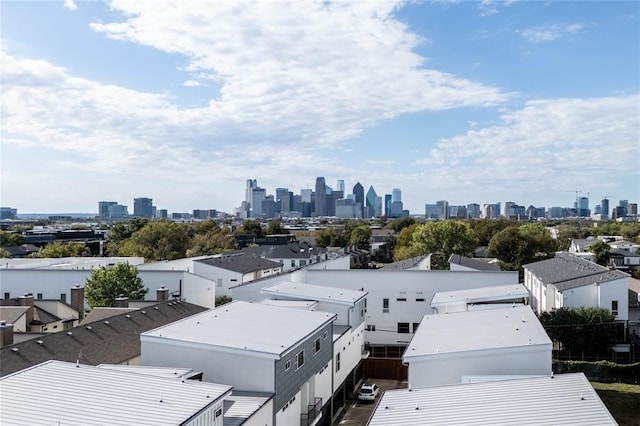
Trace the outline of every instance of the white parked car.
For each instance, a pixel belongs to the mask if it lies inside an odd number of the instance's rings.
[[[358,394],[358,399],[365,401],[374,401],[378,395],[380,390],[376,384],[365,383],[361,387]]]

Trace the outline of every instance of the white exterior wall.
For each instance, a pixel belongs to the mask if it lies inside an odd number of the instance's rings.
[[[441,354],[409,359],[408,382],[412,388],[419,388],[462,383],[462,376],[501,375],[550,375],[552,371],[552,348],[550,344],[512,348],[497,348],[486,350]]]
[[[223,399],[214,404],[209,408],[205,411],[201,413],[190,421],[184,424],[186,426],[223,426],[224,415],[223,414]],[[217,418],[215,415],[217,410],[220,410],[220,413]]]
[[[351,262],[351,256],[346,256],[340,255],[340,257],[335,258],[320,262],[307,267],[307,269],[338,270],[350,270]],[[329,256],[329,254],[326,255]]]
[[[63,320],[74,319],[78,319],[78,313],[76,310],[69,306],[54,300],[47,301],[43,300],[35,300],[34,305],[54,315]],[[67,302],[70,302],[69,298]]]
[[[530,304],[535,312],[539,314],[542,312],[542,303],[541,303],[543,291],[543,283],[539,280],[537,276],[530,271],[525,269],[525,277],[524,284],[531,296],[530,300]]]
[[[357,366],[361,359],[362,355],[362,347],[365,342],[365,333],[364,329],[365,325],[364,323],[355,329],[349,330],[334,343],[333,377],[334,385],[334,391],[339,388],[346,379],[350,372]],[[340,352],[340,370],[336,371],[337,366],[336,361],[336,356]]]
[[[566,290],[562,292],[563,298],[563,307],[567,308],[586,307],[598,307],[598,289],[596,284],[584,286]]]
[[[190,303],[195,304],[209,308],[215,308],[216,288],[216,284],[214,281],[189,273],[183,273],[182,294],[182,299]]]
[[[273,399],[271,399],[260,408],[260,409],[253,413],[254,414],[241,425],[243,426],[273,426]]]
[[[238,391],[275,392],[275,363],[274,359],[262,357],[258,354],[252,357],[250,351],[230,351],[210,346],[172,340],[142,335],[141,340],[141,361],[143,365],[163,367],[176,367],[176,362],[194,369],[203,372],[203,381],[231,385]]]
[[[616,316],[616,320],[625,321],[629,319],[629,307],[628,284],[628,278],[622,278],[614,281],[603,283],[598,286],[599,293],[598,300],[598,306],[607,309],[611,311],[612,303],[615,299],[618,303],[618,315]]]
[[[367,311],[365,315],[365,324],[376,326],[376,332],[365,332],[365,341],[374,344],[407,344],[414,334],[400,334],[396,332],[398,322],[409,322],[413,332],[412,324],[420,322],[424,315],[435,313],[429,304],[436,292],[462,290],[474,288],[514,284],[518,283],[518,273],[509,271],[475,271],[471,272],[410,270],[400,271],[370,270],[346,270],[302,269],[293,273],[279,276],[273,280],[267,279],[233,288],[233,299],[255,302],[262,300],[265,296],[260,293],[260,289],[288,280],[296,282],[327,286],[328,287],[367,291]],[[389,313],[383,313],[383,298],[389,298]],[[396,298],[406,298],[407,302],[398,302]],[[419,303],[415,299],[425,299]]]
[[[243,283],[243,274],[225,269],[217,267],[200,262],[194,262],[194,274],[204,277],[216,283],[216,292],[217,296],[232,296],[230,288]]]
[[[333,391],[332,384],[332,380],[333,362],[329,361],[327,367],[320,372],[314,375],[313,381],[313,396],[316,397],[322,398],[323,406],[330,401]],[[314,400],[313,399],[308,403],[313,404]]]
[[[300,419],[300,415],[302,412],[302,397],[301,392],[298,392],[292,399],[287,406],[284,407],[276,413],[275,425],[280,426],[300,426],[301,422]]]
[[[193,272],[194,258],[183,258],[181,259],[160,261],[148,263],[139,266],[139,270],[170,270],[189,271]]]

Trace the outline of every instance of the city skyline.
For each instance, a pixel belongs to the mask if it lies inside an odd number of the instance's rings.
[[[636,162],[640,139],[640,29],[637,2],[383,2],[193,2],[188,9],[172,2],[1,2],[2,114],[0,120],[2,148],[0,204],[26,212],[92,212],[98,200],[114,200],[133,208],[133,198],[150,197],[158,207],[176,212],[207,207],[231,213],[241,200],[246,176],[255,176],[271,194],[280,186],[295,191],[315,188],[315,177],[324,176],[329,187],[342,179],[347,193],[358,180],[381,196],[401,187],[404,207],[414,214],[424,213],[425,204],[447,199],[450,204],[513,202],[537,206],[572,206],[577,192],[589,194],[592,209],[606,195],[614,206],[619,199],[638,200],[640,193],[640,172]]]

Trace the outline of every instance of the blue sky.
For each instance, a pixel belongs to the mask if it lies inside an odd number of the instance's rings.
[[[313,188],[316,176],[325,176],[328,186],[343,178],[348,189],[360,180],[366,190],[372,184],[379,196],[401,187],[405,206],[413,213],[424,214],[424,204],[446,199],[453,205],[512,201],[529,206],[572,206],[576,190],[590,194],[592,208],[606,194],[615,206],[618,199],[640,200],[640,1],[507,1],[355,2],[215,1],[159,1],[139,3],[130,1],[84,2],[1,1],[1,204],[26,212],[93,212],[99,200],[114,200],[132,207],[134,197],[152,197],[156,206],[173,211],[212,208],[230,212],[242,202],[246,179],[253,178],[270,193],[283,186],[297,193],[303,188]]]

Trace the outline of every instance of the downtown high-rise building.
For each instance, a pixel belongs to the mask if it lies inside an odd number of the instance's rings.
[[[365,207],[364,212],[365,218],[370,218],[380,216],[380,213],[377,208],[378,204],[378,197],[374,188],[371,185],[367,192],[365,202]]]
[[[365,204],[364,189],[360,182],[357,182],[354,186],[352,192],[355,198],[355,202],[360,205],[363,214],[364,216]]]
[[[154,217],[154,212],[153,199],[145,197],[134,198],[134,211],[133,215],[136,217],[143,217],[150,218]]]
[[[324,177],[317,177],[315,187],[315,216],[319,217],[323,216],[327,216],[327,202],[326,185]]]
[[[117,204],[117,202],[115,201],[99,201],[98,206],[98,215],[99,217],[108,218],[109,216],[109,207]]]

